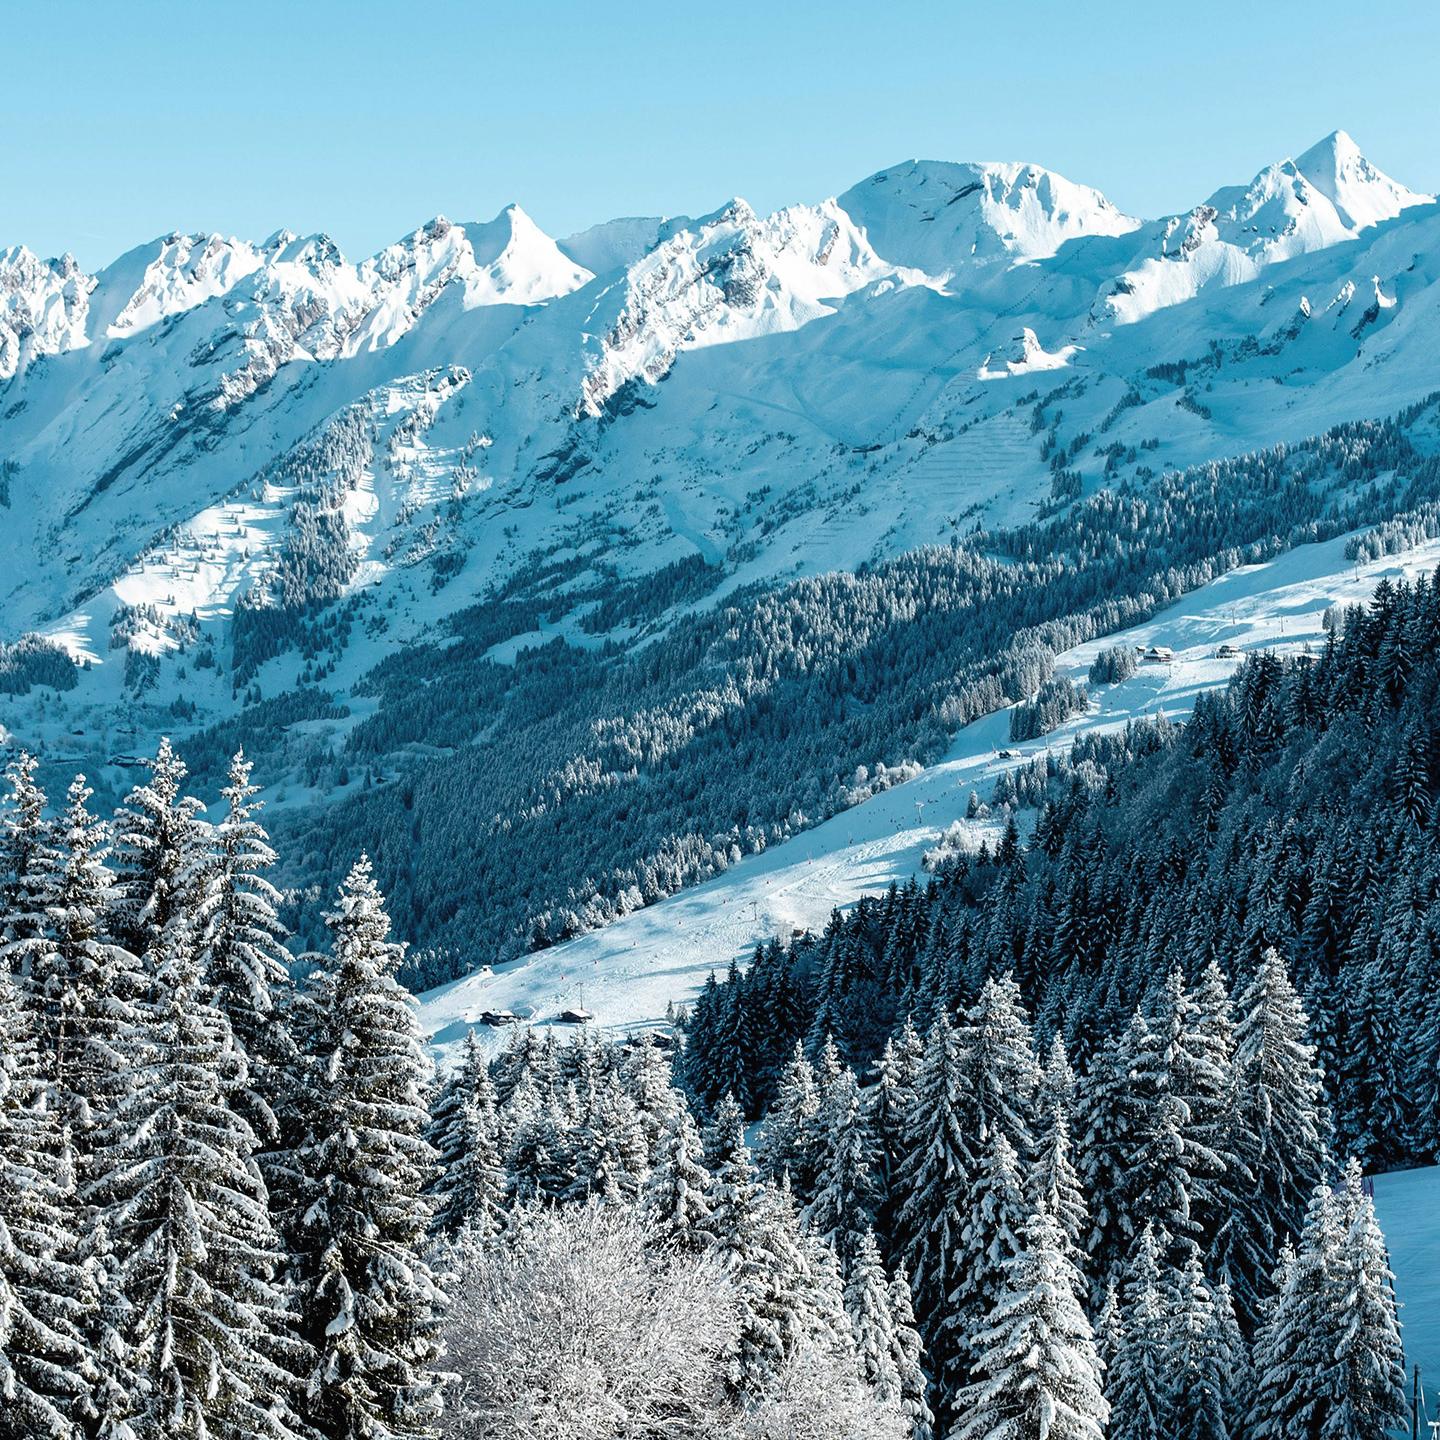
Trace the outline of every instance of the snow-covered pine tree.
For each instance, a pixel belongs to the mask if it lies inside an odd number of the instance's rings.
[[[266,1150],[279,1146],[282,1116],[294,1097],[287,1095],[295,1080],[298,1059],[290,1022],[292,991],[288,957],[283,945],[285,930],[276,913],[281,896],[266,874],[277,858],[257,817],[257,787],[251,783],[251,763],[238,751],[231,761],[223,794],[228,809],[213,831],[213,854],[203,872],[203,887],[199,908],[199,958],[204,989],[228,1020],[235,1040],[246,1057],[248,1078],[244,1087],[230,1102],[242,1111]]]
[[[653,1165],[673,1112],[685,1103],[672,1082],[672,1068],[670,1058],[652,1036],[644,1035],[634,1044],[624,1062],[622,1071],[625,1087],[635,1106],[646,1144],[647,1162]]]
[[[727,1159],[733,1154],[736,1144],[744,1139],[745,1117],[734,1097],[727,1093],[716,1104],[702,1130],[702,1149],[704,1164],[713,1174],[723,1160]]]
[[[901,1406],[911,1426],[911,1440],[930,1440],[935,1425],[928,1399],[928,1388],[923,1362],[923,1348],[914,1313],[910,1283],[904,1264],[900,1263],[896,1267],[889,1289],[896,1347],[894,1360],[900,1379]]]
[[[178,917],[191,924],[206,886],[211,859],[201,803],[183,792],[187,769],[167,738],[162,738],[147,781],[135,786],[116,816],[114,859],[117,883],[114,923],[117,939],[152,970],[165,950],[164,931]]]
[[[864,1236],[871,1235],[879,1192],[874,1171],[874,1146],[854,1074],[846,1068],[829,1086],[818,1116],[818,1156],[813,1197],[801,1213],[808,1228],[831,1245],[845,1268],[855,1259]]]
[[[901,1405],[901,1373],[896,1358],[900,1348],[887,1278],[873,1231],[867,1229],[857,1241],[844,1291],[845,1306],[854,1334],[863,1376],[882,1403]]]
[[[1353,1157],[1347,1163],[1335,1196],[1342,1239],[1335,1265],[1333,1362],[1338,1369],[1343,1433],[1359,1435],[1381,1434],[1403,1424],[1406,1416],[1404,1361],[1394,1284],[1387,1248],[1376,1216],[1373,1200],[1365,1191],[1359,1160]]]
[[[0,1432],[42,1440],[72,1440],[91,1417],[90,1393],[98,1377],[83,1338],[82,1324],[96,1297],[92,1271],[80,1262],[79,1213],[55,1112],[47,1108],[33,1019],[7,968],[0,967],[0,1391],[5,1411]]]
[[[557,1124],[557,1099],[548,1089],[542,1092],[532,1072],[523,1072],[501,1110],[500,1130],[508,1197],[512,1204],[522,1204],[544,1196],[558,1196],[568,1183],[568,1176],[561,1181],[558,1172],[558,1157],[563,1146],[562,1125]]]
[[[502,1228],[506,1181],[499,1145],[499,1120],[488,1066],[472,1031],[467,1036],[462,1065],[443,1083],[427,1135],[437,1158],[437,1173],[428,1190],[435,1204],[433,1224],[437,1234],[486,1238]]]
[[[1230,1349],[1225,1317],[1219,1300],[1206,1279],[1198,1247],[1189,1244],[1184,1262],[1169,1278],[1169,1433],[1177,1440],[1230,1440],[1230,1427],[1234,1417],[1233,1386],[1239,1359]]]
[[[781,1071],[775,1101],[765,1119],[757,1149],[757,1158],[763,1173],[777,1184],[787,1173],[794,1187],[805,1197],[811,1193],[817,1159],[816,1117],[820,1106],[814,1068],[805,1053],[803,1043],[797,1040],[790,1058]]]
[[[735,1286],[740,1315],[739,1333],[728,1371],[731,1387],[739,1394],[756,1394],[764,1390],[802,1341],[815,1333],[814,1292],[816,1278],[802,1239],[788,1189],[774,1187],[757,1179],[741,1130],[734,1128],[731,1148],[712,1169],[710,1228],[715,1250]]]
[[[641,1191],[649,1168],[646,1137],[633,1101],[613,1072],[591,1088],[577,1120],[572,1151],[574,1175],[567,1196],[570,1200],[594,1198],[612,1202],[635,1199]]]
[[[888,1191],[897,1169],[902,1151],[909,1110],[914,1098],[916,1079],[923,1054],[923,1045],[908,1015],[898,1030],[888,1038],[876,1067],[875,1083],[866,1092],[869,1125],[876,1143],[877,1171],[883,1190]]]
[[[1056,1219],[1071,1248],[1070,1257],[1075,1264],[1082,1265],[1089,1228],[1089,1212],[1072,1155],[1070,1110],[1075,1092],[1075,1078],[1068,1061],[1062,1036],[1056,1033],[1049,1048],[1037,1101],[1037,1151],[1029,1190],[1033,1207],[1043,1207]]]
[[[1132,1224],[1146,1219],[1176,1237],[1197,1235],[1196,1196],[1201,1189],[1211,1196],[1225,1168],[1222,1158],[1207,1144],[1197,1117],[1203,1113],[1212,1132],[1216,1107],[1230,1083],[1207,1045],[1198,1044],[1197,1015],[1185,987],[1183,972],[1178,967],[1171,969],[1160,992],[1155,1010],[1133,1034],[1138,1037],[1132,1051],[1130,1073],[1136,1125],[1130,1157]]]
[[[951,1295],[963,1277],[964,1258],[961,1237],[965,1177],[969,1164],[964,1129],[961,1061],[954,1030],[942,1010],[931,1027],[916,1084],[916,1102],[912,1108],[899,1175],[899,1189],[905,1196],[897,1220],[897,1248],[909,1271],[939,1405],[945,1406],[964,1379],[964,1357],[957,1341],[965,1339],[944,1328]]]
[[[85,1183],[92,1138],[114,1100],[124,1091],[125,1072],[140,1016],[135,1004],[143,986],[136,956],[111,941],[109,925],[113,878],[105,864],[107,829],[86,808],[93,792],[78,775],[69,788],[66,806],[56,825],[56,862],[43,873],[39,894],[46,919],[45,934],[22,941],[23,963],[36,1012],[39,1066],[75,1156],[77,1182]]]
[[[1122,1289],[1118,1331],[1114,1344],[1114,1357],[1107,1376],[1106,1395],[1110,1408],[1109,1440],[1173,1440],[1169,1430],[1172,1378],[1169,1370],[1170,1317],[1161,1278],[1161,1243],[1152,1226],[1147,1225],[1134,1243]]]
[[[389,939],[390,923],[368,859],[362,856],[340,888],[338,904],[325,921],[333,937],[331,963],[307,981],[305,1050],[313,1061],[306,1099],[306,1134],[295,1155],[302,1203],[293,1228],[294,1265],[304,1337],[319,1355],[308,1384],[308,1416],[328,1440],[367,1440],[371,1436],[418,1437],[433,1434],[439,1407],[439,1382],[435,1370],[442,1298],[421,1253],[431,1218],[424,1191],[435,1156],[423,1137],[426,1120],[422,1099],[430,1070],[414,1015],[414,1002],[394,978],[404,950]]]
[[[1235,1070],[1235,1032],[1228,983],[1213,957],[1202,971],[1192,991],[1186,995],[1184,1013],[1185,1033],[1181,1056],[1182,1090],[1191,1111],[1190,1128],[1201,1152],[1215,1157],[1217,1174],[1197,1175],[1192,1207],[1203,1247],[1210,1247],[1235,1211],[1240,1196],[1250,1187],[1251,1178],[1234,1149]]]
[[[8,764],[5,775],[10,791],[4,810],[0,810],[0,954],[11,954],[18,963],[20,958],[11,947],[42,932],[44,925],[43,899],[38,892],[47,871],[54,867],[53,838],[44,815],[47,801],[34,776],[39,763],[29,752],[23,751]]]
[[[978,1162],[982,1148],[994,1131],[1003,1135],[1021,1168],[1028,1168],[1034,1157],[1035,1103],[1041,1079],[1030,1022],[1014,977],[987,978],[957,1035],[965,1081],[967,1133],[971,1136],[972,1161]]]
[[[708,1057],[710,1073],[717,1091],[732,1095],[747,1117],[751,1115],[757,1094],[758,1049],[749,1005],[747,980],[732,958],[722,996],[723,1013],[713,1038]]]
[[[669,1114],[644,1190],[643,1205],[646,1220],[657,1243],[685,1250],[701,1250],[708,1244],[711,1230],[710,1177],[701,1160],[703,1146],[687,1105],[676,1105]]]
[[[98,1231],[108,1242],[102,1300],[119,1334],[102,1356],[106,1423],[113,1429],[121,1416],[135,1435],[289,1440],[305,1431],[291,1406],[306,1359],[275,1277],[281,1257],[256,1156],[258,1138],[228,1098],[245,1083],[245,1063],[224,1016],[206,997],[184,912],[175,912],[162,932],[165,949],[153,955],[155,993],[142,1012],[144,1033],[124,1041],[128,1056],[127,1089],[111,1110],[91,1164],[95,1174],[85,1197],[97,1209]]]
[[[1004,1284],[983,1328],[972,1339],[979,1377],[957,1397],[958,1423],[950,1433],[954,1440],[1103,1440],[1109,1410],[1101,1388],[1101,1362],[1079,1296],[1084,1284],[1067,1255],[1068,1241],[1054,1218],[1041,1209],[1025,1223],[1020,1249],[1006,1262]]]
[[[1255,1348],[1256,1389],[1246,1432],[1258,1440],[1286,1440],[1293,1435],[1379,1438],[1405,1421],[1404,1370],[1391,1271],[1371,1200],[1364,1193],[1358,1162],[1350,1161],[1336,1190],[1321,1184],[1313,1194],[1297,1253],[1286,1258],[1277,1277],[1279,1292],[1267,1307]]]
[[[1121,1284],[1126,1261],[1135,1233],[1131,1203],[1133,1151],[1137,1102],[1130,1083],[1131,1058],[1144,1039],[1144,1021],[1137,1011],[1126,1030],[1106,1039],[1094,1055],[1078,1089],[1075,1165],[1091,1216],[1086,1248],[1089,1273],[1097,1298],[1109,1283]]]
[[[1325,1176],[1327,1133],[1320,1074],[1306,1034],[1308,1020],[1277,951],[1267,949],[1238,1002],[1232,1146],[1237,1160],[1254,1183],[1240,1187],[1235,1200],[1237,1208],[1219,1236],[1219,1254],[1243,1330],[1253,1334],[1262,1298],[1270,1287],[1270,1270],[1283,1245],[1298,1238],[1309,1200]]]
[[[979,1169],[968,1175],[961,1201],[957,1275],[950,1292],[943,1327],[970,1380],[976,1377],[981,1359],[975,1338],[985,1331],[1005,1289],[1012,1261],[1022,1248],[1022,1236],[1031,1210],[1018,1160],[1002,1129],[991,1130],[981,1155]]]

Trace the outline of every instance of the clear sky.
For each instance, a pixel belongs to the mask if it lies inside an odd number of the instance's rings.
[[[1433,0],[1210,0],[1166,5],[1090,0],[969,3],[768,0],[484,3],[335,1],[0,0],[0,246],[20,241],[47,255],[69,250],[90,267],[167,230],[219,230],[259,239],[278,228],[329,231],[352,257],[370,253],[436,214],[484,220],[515,199],[556,236],[619,214],[706,213],[738,193],[762,210],[837,193],[880,167],[907,158],[1032,160],[1102,189],[1123,209],[1146,216],[1176,211],[1341,127],[1350,131],[1375,164],[1416,189],[1440,191],[1440,5]]]

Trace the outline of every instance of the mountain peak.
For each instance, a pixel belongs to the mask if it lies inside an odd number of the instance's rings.
[[[1139,222],[1124,214],[1100,192],[1037,165],[1018,162],[964,163],[910,160],[876,173],[839,197],[839,205],[862,227],[875,251],[884,259],[938,276],[951,276],[961,265],[994,261],[1016,263],[1050,257],[1067,241],[1089,235],[1120,235],[1136,229]]]

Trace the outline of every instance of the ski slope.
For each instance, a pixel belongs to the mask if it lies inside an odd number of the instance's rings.
[[[1090,710],[1042,739],[1010,745],[1007,710],[983,717],[961,731],[940,763],[762,854],[745,858],[724,874],[599,930],[489,972],[475,973],[420,996],[422,1025],[443,1058],[473,1026],[494,1045],[503,1033],[478,1023],[483,1010],[510,1010],[538,1025],[553,1025],[560,1010],[580,1007],[593,1013],[596,1025],[615,1034],[664,1024],[667,1006],[690,1002],[710,972],[747,959],[758,941],[824,926],[832,910],[922,873],[922,857],[956,821],[973,845],[998,832],[1000,822],[964,820],[971,791],[988,801],[996,777],[1052,749],[1068,749],[1077,733],[1115,728],[1142,717],[1184,717],[1200,692],[1227,683],[1239,659],[1217,657],[1218,646],[1287,652],[1323,646],[1325,609],[1366,601],[1382,576],[1416,575],[1440,565],[1440,541],[1360,566],[1346,562],[1343,538],[1301,547],[1262,565],[1241,568],[1203,587],[1140,626],[1075,648],[1058,658],[1055,672],[1083,682],[1098,651],[1116,643],[1172,648],[1173,663],[1144,663],[1129,681],[1092,691]]]

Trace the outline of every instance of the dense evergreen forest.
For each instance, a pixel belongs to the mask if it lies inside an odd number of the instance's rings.
[[[112,823],[91,816],[82,779],[52,820],[26,756],[13,763],[1,834],[6,966],[0,967],[0,1370],[9,1400],[0,1433],[74,1437],[668,1436],[1277,1440],[1375,1440],[1404,1417],[1403,1360],[1391,1273],[1361,1170],[1436,1155],[1435,705],[1440,678],[1440,579],[1380,586],[1372,605],[1334,616],[1326,653],[1308,660],[1256,656],[1184,726],[1138,725],[1006,778],[988,804],[1011,812],[998,845],[943,858],[930,885],[893,891],[709,984],[673,1042],[642,1036],[622,1044],[521,1026],[492,1062],[472,1039],[456,1071],[436,1081],[397,973],[403,959],[368,861],[353,865],[327,915],[324,952],[288,952],[247,762],[237,756],[215,821],[184,795],[184,767],[167,744]],[[764,1117],[752,1154],[744,1122]]]
[[[984,534],[844,572],[746,588],[709,607],[662,615],[663,608],[716,576],[695,565],[607,588],[600,602],[585,580],[600,556],[536,556],[515,581],[453,618],[447,640],[392,653],[359,687],[372,711],[350,729],[341,752],[301,762],[310,780],[332,790],[325,805],[291,811],[281,831],[287,879],[300,897],[329,893],[360,847],[369,850],[411,950],[404,977],[425,986],[597,926],[707,876],[906,776],[937,755],[960,725],[1010,702],[1037,700],[1025,724],[1049,724],[1079,697],[1046,689],[1055,651],[1134,622],[1220,573],[1300,543],[1386,520],[1399,537],[1434,529],[1440,462],[1411,443],[1422,405],[1389,421],[1350,423],[1306,442],[1118,486],[1015,530]],[[293,720],[337,712],[337,699],[318,682],[264,700],[180,746],[208,791],[241,741],[262,768],[296,742],[284,733]],[[645,633],[622,644],[556,639],[502,662],[491,653],[500,641],[573,615],[624,614]],[[338,633],[385,623],[354,597],[303,623]],[[310,945],[321,936],[320,903],[303,900],[285,917]]]

